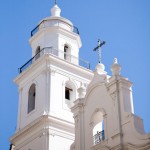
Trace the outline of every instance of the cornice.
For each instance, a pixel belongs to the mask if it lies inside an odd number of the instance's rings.
[[[10,136],[10,141],[13,143],[15,141],[19,138],[33,130],[35,130],[35,128],[40,126],[41,124],[42,126],[41,125],[41,129],[39,130],[43,129],[43,127],[45,126],[46,129],[47,127],[47,129],[51,127],[52,130],[52,127],[59,126],[63,127],[63,130],[65,127],[67,131],[70,128],[72,131],[74,128],[74,123],[72,123],[68,121],[55,117],[51,115],[44,115],[40,117],[35,120],[31,123],[26,126],[18,131],[11,137]]]
[[[93,75],[93,72],[90,70],[75,64],[71,63],[56,56],[49,54],[45,54],[38,59],[40,60],[37,60],[30,66],[15,78],[14,81],[15,83],[19,84],[20,80],[21,82],[23,78],[25,78],[30,74],[35,72],[36,74],[37,72],[37,71],[34,70],[37,70],[38,68],[38,72],[40,72],[44,70],[46,70],[46,65],[47,65],[46,61],[49,61],[49,65],[50,69],[51,67],[55,69],[55,67],[57,68],[56,72],[58,72],[62,74],[62,72],[72,75],[73,75],[71,71],[71,70],[75,70],[73,71],[81,74],[82,74],[82,76],[88,75],[89,80],[91,80]],[[73,74],[75,75],[73,76],[78,76],[78,73],[77,75]],[[65,69],[67,68],[68,70]],[[69,71],[70,68],[70,73]]]
[[[42,123],[45,117],[46,117],[48,116],[44,116],[44,115],[40,117],[35,120],[31,123],[26,126],[18,131],[11,137],[10,138],[10,142],[11,140],[13,144],[13,141],[17,141],[15,140],[17,139],[21,136],[27,133],[28,132],[29,132],[38,125],[39,127],[39,123]]]

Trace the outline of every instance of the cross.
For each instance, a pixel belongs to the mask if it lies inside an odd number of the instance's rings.
[[[98,63],[101,63],[101,47],[107,42],[103,41],[100,41],[102,40],[98,39],[98,46],[93,49],[93,51],[99,50],[98,51]]]

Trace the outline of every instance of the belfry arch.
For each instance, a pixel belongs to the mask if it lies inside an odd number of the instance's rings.
[[[91,124],[91,133],[92,131],[91,135],[93,136],[93,144],[95,145],[99,143],[105,139],[106,125],[106,114],[104,109],[102,108],[96,108],[91,117],[90,126]]]

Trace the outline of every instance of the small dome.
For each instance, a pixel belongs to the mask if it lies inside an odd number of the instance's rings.
[[[61,10],[57,5],[56,3],[53,8],[51,10],[51,16],[54,16],[59,17],[60,16]]]
[[[103,73],[105,69],[105,67],[102,63],[98,63],[100,64],[97,64],[96,69],[98,73]]]

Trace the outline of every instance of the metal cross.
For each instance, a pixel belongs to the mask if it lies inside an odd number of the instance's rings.
[[[107,42],[103,41],[100,41],[102,40],[98,39],[98,46],[93,49],[93,51],[99,50],[98,51],[98,63],[101,63],[101,47]]]

